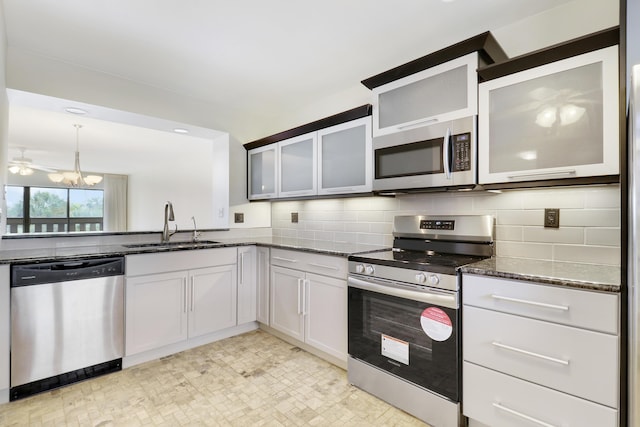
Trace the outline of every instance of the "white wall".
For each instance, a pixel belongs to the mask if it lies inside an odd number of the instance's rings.
[[[369,197],[326,200],[272,202],[273,236],[312,241],[327,241],[392,246],[392,224],[394,215],[441,214],[490,214],[496,218],[496,254],[500,256],[611,265],[620,265],[620,196],[619,186],[574,187],[504,191],[503,193],[469,192],[406,195],[395,197]],[[560,229],[552,229],[543,227],[544,208],[560,208]],[[299,223],[291,223],[290,217],[291,212],[299,212]]]

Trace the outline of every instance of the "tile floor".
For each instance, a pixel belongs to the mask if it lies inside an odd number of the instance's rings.
[[[362,391],[348,384],[345,371],[263,331],[254,331],[101,377],[0,406],[0,426],[197,426],[426,426],[422,422]]]

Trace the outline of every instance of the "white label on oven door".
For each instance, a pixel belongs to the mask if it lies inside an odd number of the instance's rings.
[[[436,341],[445,341],[452,335],[453,329],[451,320],[447,314],[442,310],[436,307],[429,307],[422,312],[421,317],[421,325],[425,333],[432,339]]]
[[[406,365],[409,365],[409,343],[387,335],[381,334],[381,354],[386,357],[390,358]]]

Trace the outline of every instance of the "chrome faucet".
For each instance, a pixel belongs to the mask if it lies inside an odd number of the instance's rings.
[[[192,238],[193,242],[197,242],[199,237],[201,233],[197,231],[196,221],[194,216],[192,216],[191,219],[192,219],[194,228]]]
[[[167,201],[164,208],[164,225],[161,243],[168,243],[171,236],[177,232],[177,223],[175,226],[175,231],[171,232],[169,230],[168,221],[174,221],[174,213],[172,203],[169,201]]]

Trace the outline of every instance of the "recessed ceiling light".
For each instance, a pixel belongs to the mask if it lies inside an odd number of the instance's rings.
[[[186,129],[182,128],[174,128],[173,132],[183,134],[187,134],[190,132]]]
[[[68,107],[64,109],[67,112],[72,114],[81,115],[87,114],[87,111],[79,108],[72,107]]]

